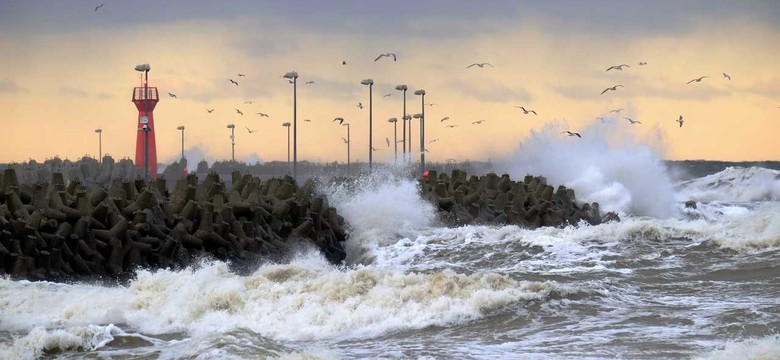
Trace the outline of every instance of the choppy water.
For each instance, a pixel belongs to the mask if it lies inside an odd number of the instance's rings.
[[[252,275],[232,274],[225,263],[205,261],[184,271],[141,271],[130,284],[122,286],[15,281],[0,278],[0,359],[57,358],[248,358],[277,357],[288,359],[397,358],[650,359],[664,358],[739,359],[780,359],[780,176],[776,170],[731,168],[714,175],[681,183],[675,188],[674,213],[665,218],[624,214],[622,223],[528,230],[510,226],[436,227],[432,208],[420,200],[413,182],[389,177],[362,185],[356,193],[326,188],[338,210],[353,224],[347,267],[332,267],[316,251],[302,250],[290,264],[262,264]],[[685,209],[681,202],[688,199],[699,199],[698,209]]]

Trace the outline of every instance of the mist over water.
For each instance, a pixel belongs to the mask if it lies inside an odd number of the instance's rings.
[[[666,218],[678,215],[675,204],[675,192],[672,182],[666,173],[659,151],[648,143],[639,141],[622,124],[594,123],[578,131],[583,138],[572,137],[560,133],[568,128],[562,123],[550,123],[537,132],[533,131],[527,140],[518,146],[509,157],[498,162],[495,169],[507,173],[513,178],[520,179],[528,174],[545,176],[551,186],[564,185],[574,189],[578,200],[585,202],[599,202],[602,212],[613,211],[625,214]]]

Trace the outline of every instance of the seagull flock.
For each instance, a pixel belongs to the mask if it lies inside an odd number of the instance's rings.
[[[393,62],[397,62],[398,58],[397,54],[392,52],[379,53],[373,61],[376,62],[384,58],[388,59],[392,58]],[[486,67],[495,68],[490,62],[476,62],[466,66],[467,69],[474,68],[486,69]],[[619,64],[607,67],[605,72],[616,71],[624,72],[624,68],[630,68],[629,64]],[[603,95],[610,91],[614,92],[621,88],[626,88],[621,84],[617,84],[606,88],[599,95]],[[537,117],[537,112],[524,106],[514,106],[522,111],[524,115],[532,114]],[[569,137],[583,138],[580,133],[569,130],[565,130],[560,133],[565,134]],[[710,77],[705,75],[690,80],[686,84],[699,83]],[[628,115],[622,118],[627,120],[629,125],[642,124],[640,121],[635,120]],[[336,117],[331,122],[339,125],[349,125],[344,123],[345,119],[342,117]],[[231,78],[227,78],[228,83],[236,88],[240,86],[239,82]],[[487,122],[487,120],[482,119],[471,122],[472,125],[480,125]],[[620,108],[608,111],[610,113],[619,114],[626,109]],[[682,114],[676,121],[681,129],[684,122]],[[94,8],[94,12],[97,12],[106,5],[103,2]],[[258,131],[245,125],[245,127],[249,135]],[[175,93],[168,92],[169,99],[179,99]],[[269,114],[262,112],[256,112],[261,118],[265,117],[270,118]],[[440,119],[440,123],[448,122],[450,119],[449,115]],[[453,129],[459,126],[456,124],[448,124],[444,128]],[[205,109],[209,115],[214,113],[215,109],[206,107]],[[238,108],[234,108],[237,115],[243,116],[245,114]],[[723,78],[731,81],[731,76],[724,72],[722,74]],[[648,62],[642,61],[638,61],[637,66],[646,66]],[[237,78],[246,78],[246,74],[242,73],[236,73]],[[304,83],[304,85],[314,85],[315,81],[309,80]],[[362,102],[358,102],[356,107],[361,110],[364,108]],[[340,61],[340,66],[347,66],[348,62],[345,60]],[[247,100],[243,105],[252,105],[255,101]],[[608,120],[602,117],[597,117],[602,123],[606,123]],[[391,143],[390,139],[386,136],[386,145],[389,147]],[[429,144],[437,142],[439,138],[428,141]],[[432,107],[437,103],[425,103],[425,105]],[[394,93],[387,93],[383,97],[391,97]],[[349,144],[348,139],[341,137],[344,143]],[[304,119],[303,122],[312,122],[312,119]],[[290,84],[295,83],[291,79],[286,79]],[[376,151],[380,150],[372,147],[371,151]],[[448,159],[453,161],[456,159]]]

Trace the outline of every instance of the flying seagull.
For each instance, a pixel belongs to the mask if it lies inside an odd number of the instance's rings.
[[[472,122],[472,124],[481,124],[487,120],[479,120],[477,121]]]
[[[523,112],[524,114],[533,113],[534,115],[538,115],[537,114],[534,110],[528,110],[526,109],[522,106],[515,106],[516,108],[520,108]]]
[[[206,108],[206,109],[208,113],[212,113],[215,109],[211,108],[213,109],[210,109]]]
[[[347,65],[347,63],[345,60],[341,62],[341,65]]]
[[[343,140],[345,144],[349,144],[349,142],[346,138],[342,137],[342,141]]]
[[[265,113],[259,112],[255,114],[262,116],[260,117],[269,117],[269,115]]]
[[[445,117],[441,119],[440,122],[442,122],[446,121],[450,119],[450,117]]]
[[[334,122],[338,121],[340,125],[343,124],[344,120],[344,119],[340,117],[336,117],[332,122]]]
[[[707,76],[703,76],[698,78],[693,79],[686,83],[687,84],[689,84],[693,82],[701,82],[703,79],[709,77]]]
[[[730,75],[729,75],[724,72],[725,73],[722,73],[725,79],[726,77],[728,80],[732,80],[731,79]]]
[[[425,103],[425,105],[427,105],[431,107],[437,105],[436,103]]]
[[[235,111],[239,114],[243,116],[244,115],[239,109],[235,109]]]
[[[630,67],[630,66],[626,64],[623,64],[619,65],[611,66],[605,70],[608,71],[614,69],[622,71],[623,69],[621,68],[626,67]]]
[[[679,123],[679,127],[682,127],[684,122],[683,117],[681,114],[678,119],[679,120],[675,120]]]
[[[474,63],[470,65],[465,68],[470,68],[474,66],[477,66],[481,68],[484,68],[485,65],[487,65],[491,67],[491,68],[495,67],[491,64],[489,63]]]
[[[230,83],[231,83],[237,86],[239,85],[239,83],[232,79],[228,79]]]
[[[240,77],[245,77],[245,74],[241,73],[238,73],[237,76]]]
[[[255,102],[253,101],[245,101],[244,104],[252,104]]]
[[[608,121],[605,118],[601,117],[597,117],[598,121],[599,119],[601,123],[605,123]]]
[[[603,95],[606,92],[610,90],[615,91],[617,90],[617,87],[624,87],[621,85],[614,85],[616,86],[606,88],[601,94]]]
[[[102,3],[101,4],[95,7],[94,10],[96,12],[102,7],[106,4]]]
[[[380,58],[385,57],[392,57],[394,61],[398,61],[397,60],[396,54],[388,52],[386,53],[379,54],[379,56],[374,60],[375,62],[379,60]]]
[[[378,149],[371,147],[372,152],[373,151],[378,151],[382,149]]]
[[[625,117],[623,118],[629,121],[629,124],[643,124],[639,121],[636,121],[628,117]]]
[[[250,134],[256,131],[257,130],[252,130],[247,127],[246,128],[247,130]]]
[[[393,95],[393,93],[389,93],[387,94],[386,94],[382,97],[389,97]]]
[[[168,92],[169,97],[173,98],[177,98],[176,94],[175,94]]]
[[[313,84],[316,82],[312,81],[308,81],[304,83],[306,84],[304,85],[309,84]]]
[[[647,62],[641,61],[637,64],[640,66],[648,65],[647,64]]]
[[[309,119],[304,119],[304,122],[311,122],[311,120]]]
[[[570,136],[578,136],[576,137],[581,138],[581,135],[579,133],[570,131],[566,130],[568,131],[564,131],[560,133],[567,133],[569,137]]]
[[[457,125],[447,125],[446,128],[453,128],[457,127]]]
[[[362,102],[359,102],[357,105],[357,106],[359,109],[363,109],[363,105]]]
[[[429,143],[433,143],[438,141],[439,139],[438,138],[436,139],[430,140]]]
[[[389,148],[390,145],[390,141],[388,137],[386,137],[386,143]]]
[[[621,108],[619,109],[615,109],[610,111],[610,113],[619,113],[625,109]]]
[[[287,80],[289,84],[293,84],[296,83],[292,80],[287,79]]]

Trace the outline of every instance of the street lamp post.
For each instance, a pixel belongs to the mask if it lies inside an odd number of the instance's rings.
[[[346,124],[342,124],[342,126],[346,126],[347,128],[347,174],[350,174],[350,147],[351,143],[350,132],[350,125],[351,124],[347,123]]]
[[[297,83],[298,73],[295,71],[291,71],[284,74],[283,77],[287,79],[292,79],[293,83],[293,98],[294,102],[293,109],[293,169],[293,179],[297,179]]]
[[[184,134],[185,126],[178,126],[177,129],[181,131],[181,159],[184,160]]]
[[[138,130],[144,131],[144,161],[145,177],[145,181],[149,181],[149,162],[148,139],[150,128],[148,125],[148,106],[149,102],[148,85],[148,74],[150,70],[150,64],[142,64],[136,66],[134,70],[145,73],[144,88],[145,106],[144,112],[144,116],[141,121],[144,125]]]
[[[231,138],[231,149],[232,157],[231,155],[232,162],[235,162],[235,137],[234,132],[235,126],[234,124],[230,124],[226,126],[231,130],[230,140]]]
[[[291,123],[289,122],[284,122],[282,125],[282,126],[287,128],[287,160],[288,168],[289,170],[290,162],[290,129]]]
[[[393,118],[388,119],[388,123],[389,122],[394,124],[394,153],[396,163],[397,161],[397,118],[393,117]]]
[[[403,142],[402,140],[403,148],[403,157],[404,163],[406,160],[406,128],[407,122],[406,124],[407,119],[406,108],[406,92],[408,88],[406,84],[402,84],[395,87],[396,90],[403,91],[403,111],[402,115],[403,127],[402,129],[403,133]]]
[[[369,150],[368,148],[369,154],[369,170],[372,170],[373,156],[372,132],[372,89],[374,82],[372,79],[365,79],[361,81],[361,85],[369,85]]]
[[[420,168],[420,175],[421,177],[425,170],[425,152],[424,139],[425,135],[424,130],[424,120],[425,122],[424,111],[425,107],[424,99],[426,92],[422,89],[415,91],[415,95],[420,95],[422,100],[421,101],[421,109],[422,107],[421,113],[414,116],[416,119],[419,114],[420,124],[420,157],[421,161]]]
[[[102,129],[98,128],[93,131],[99,135],[99,154],[98,159],[99,163],[102,163]]]

